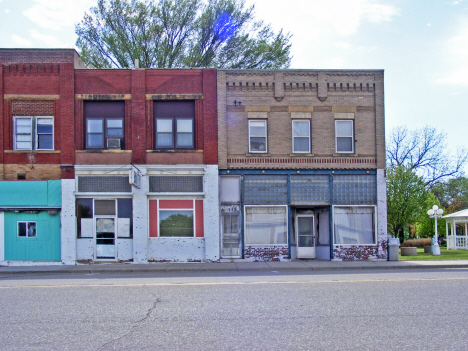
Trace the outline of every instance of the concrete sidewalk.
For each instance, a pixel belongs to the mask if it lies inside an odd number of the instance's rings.
[[[468,260],[449,261],[345,261],[293,260],[292,261],[272,262],[247,262],[201,263],[152,263],[144,264],[122,263],[101,263],[74,265],[58,265],[20,266],[0,266],[0,275],[21,274],[43,274],[76,273],[86,274],[93,273],[140,273],[185,272],[189,271],[196,272],[219,271],[285,271],[292,270],[315,271],[364,270],[418,269],[423,269],[430,268],[434,269],[447,268],[468,268]]]

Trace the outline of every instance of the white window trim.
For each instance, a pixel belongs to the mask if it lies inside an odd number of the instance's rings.
[[[31,150],[31,151],[35,150],[40,151],[55,151],[55,121],[54,116],[13,116],[13,150]],[[38,127],[37,119],[52,119],[52,148],[48,149],[38,149],[38,138],[37,125]],[[31,121],[31,127],[30,131],[31,139],[31,148],[26,149],[18,148],[16,146],[17,140],[16,121],[19,119],[27,119]]]
[[[254,247],[288,247],[289,243],[289,238],[288,217],[289,215],[288,210],[288,206],[286,205],[244,205],[243,222],[243,233],[242,240],[245,246]],[[286,227],[287,233],[287,238],[286,236],[287,241],[286,244],[247,244],[245,239],[247,227],[246,212],[247,208],[252,208],[252,207],[256,208],[261,207],[281,207],[285,208],[286,212],[287,228]]]
[[[347,247],[360,246],[376,246],[378,245],[377,240],[377,207],[374,205],[333,205],[332,208],[332,214],[333,218],[332,227],[332,234],[333,246]],[[374,239],[375,243],[373,244],[336,244],[335,241],[335,224],[334,220],[335,212],[335,208],[339,208],[337,207],[362,207],[373,208],[374,216],[373,221],[374,219]]]
[[[291,125],[292,145],[292,152],[295,153],[307,154],[311,153],[311,127],[310,120],[307,120],[303,119],[301,120],[292,120]],[[295,122],[307,122],[308,124],[308,150],[306,151],[296,151],[294,148],[294,137],[295,139],[294,132],[294,128],[293,126]],[[300,138],[304,138],[306,137],[302,137]]]
[[[28,239],[37,238],[37,221],[17,221],[17,238],[23,238]],[[30,223],[34,223],[36,227],[36,231],[35,236],[29,236],[27,235],[28,225]],[[26,236],[19,236],[19,224],[21,223],[25,223],[26,225]]]
[[[349,154],[353,154],[355,151],[355,146],[354,127],[354,120],[348,119],[350,120],[335,120],[335,152],[338,154],[342,154],[346,153]],[[352,124],[352,135],[350,136],[338,136],[337,133],[337,122],[348,122]],[[339,151],[338,148],[337,137],[351,137],[352,141],[352,150],[350,151]]]
[[[248,141],[249,145],[249,153],[267,153],[268,151],[268,124],[266,119],[251,119],[249,120],[248,121],[248,129],[249,137]],[[263,122],[265,125],[265,151],[252,151],[251,148],[251,141],[250,128],[251,122]]]

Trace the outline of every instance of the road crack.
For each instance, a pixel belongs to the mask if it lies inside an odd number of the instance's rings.
[[[110,341],[104,344],[95,351],[100,351],[114,343],[128,337],[134,333],[141,325],[143,323],[150,318],[152,313],[155,309],[157,305],[157,304],[162,301],[156,296],[152,293],[146,285],[142,286],[147,290],[150,295],[154,297],[154,301],[152,305],[147,311],[145,315],[141,319],[136,321],[130,330],[130,331],[125,334]]]

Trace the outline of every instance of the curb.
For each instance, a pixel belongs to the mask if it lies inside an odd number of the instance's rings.
[[[237,265],[218,267],[213,266],[207,267],[195,267],[185,266],[175,267],[171,266],[167,267],[132,267],[129,265],[124,268],[113,268],[113,266],[99,267],[95,267],[71,266],[76,268],[52,269],[40,269],[28,270],[29,266],[23,269],[15,270],[19,267],[7,267],[4,271],[0,266],[0,276],[21,275],[29,275],[74,274],[114,274],[137,273],[161,273],[184,272],[237,272],[260,271],[308,271],[312,272],[323,271],[380,270],[427,269],[431,269],[468,268],[468,264],[448,264],[444,263],[436,264],[414,264],[368,265],[344,265],[334,266],[330,265],[324,266],[287,266],[270,266],[260,265],[257,267],[251,265],[247,267],[238,267]]]

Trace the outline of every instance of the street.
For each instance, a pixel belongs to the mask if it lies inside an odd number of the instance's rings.
[[[109,274],[0,275],[0,350],[391,350],[468,350],[466,319],[467,313],[468,269],[425,269],[421,270],[351,271],[322,272],[298,271],[249,271]]]

